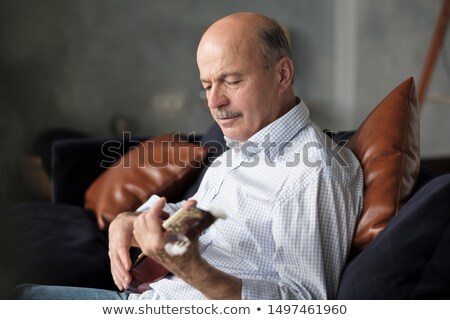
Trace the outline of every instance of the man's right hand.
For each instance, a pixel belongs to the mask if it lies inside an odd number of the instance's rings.
[[[132,264],[130,256],[130,250],[131,246],[138,246],[133,235],[133,225],[135,220],[139,213],[135,212],[126,212],[118,215],[112,222],[109,227],[109,253],[111,268],[111,272],[115,283],[119,290],[124,290],[128,288],[131,282],[131,278],[130,271]]]

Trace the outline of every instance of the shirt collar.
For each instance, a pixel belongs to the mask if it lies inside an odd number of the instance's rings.
[[[302,99],[301,99],[298,104],[288,112],[265,127],[256,133],[245,142],[243,143],[225,136],[225,140],[228,147],[238,154],[242,153],[243,156],[250,157],[258,153],[263,149],[267,157],[272,161],[276,158],[292,138],[303,128],[309,123],[309,111]]]

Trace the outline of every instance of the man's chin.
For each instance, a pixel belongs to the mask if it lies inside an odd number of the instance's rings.
[[[217,123],[221,129],[223,133],[227,138],[239,141],[244,142],[247,140],[242,138],[244,138],[245,133],[242,129],[237,122],[237,118],[230,118],[228,119],[215,119]]]
[[[244,138],[243,137],[243,133],[233,128],[225,128],[221,127],[223,134],[228,138],[237,141],[244,142],[248,140]]]
[[[222,126],[219,124],[220,127],[225,137],[226,136],[228,138],[235,140],[236,140],[236,131],[231,128]]]

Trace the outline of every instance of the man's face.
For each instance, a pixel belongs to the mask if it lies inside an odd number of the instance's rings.
[[[261,129],[279,117],[281,104],[278,100],[278,84],[275,67],[268,69],[263,68],[262,56],[257,41],[253,44],[249,44],[248,41],[227,41],[220,41],[211,41],[200,44],[197,54],[197,60],[200,73],[200,79],[205,90],[209,108],[213,117],[227,137],[244,142]]]

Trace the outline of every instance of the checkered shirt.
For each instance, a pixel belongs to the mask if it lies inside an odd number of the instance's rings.
[[[219,220],[200,236],[200,248],[202,255],[210,264],[223,271],[242,279],[242,299],[326,299],[335,298],[340,276],[349,252],[357,218],[362,207],[363,191],[363,176],[358,160],[348,149],[336,146],[309,118],[309,111],[304,103],[300,102],[296,107],[261,130],[243,144],[226,138],[229,150],[216,159],[208,169],[197,192],[193,197],[198,201],[198,207],[206,209],[214,207],[224,210],[229,217],[224,220]],[[140,295],[131,294],[129,299],[206,299],[203,294],[172,274],[152,284],[148,291]],[[153,196],[137,210],[144,210],[150,207],[158,197]],[[167,204],[165,210],[172,213],[183,204]]]

